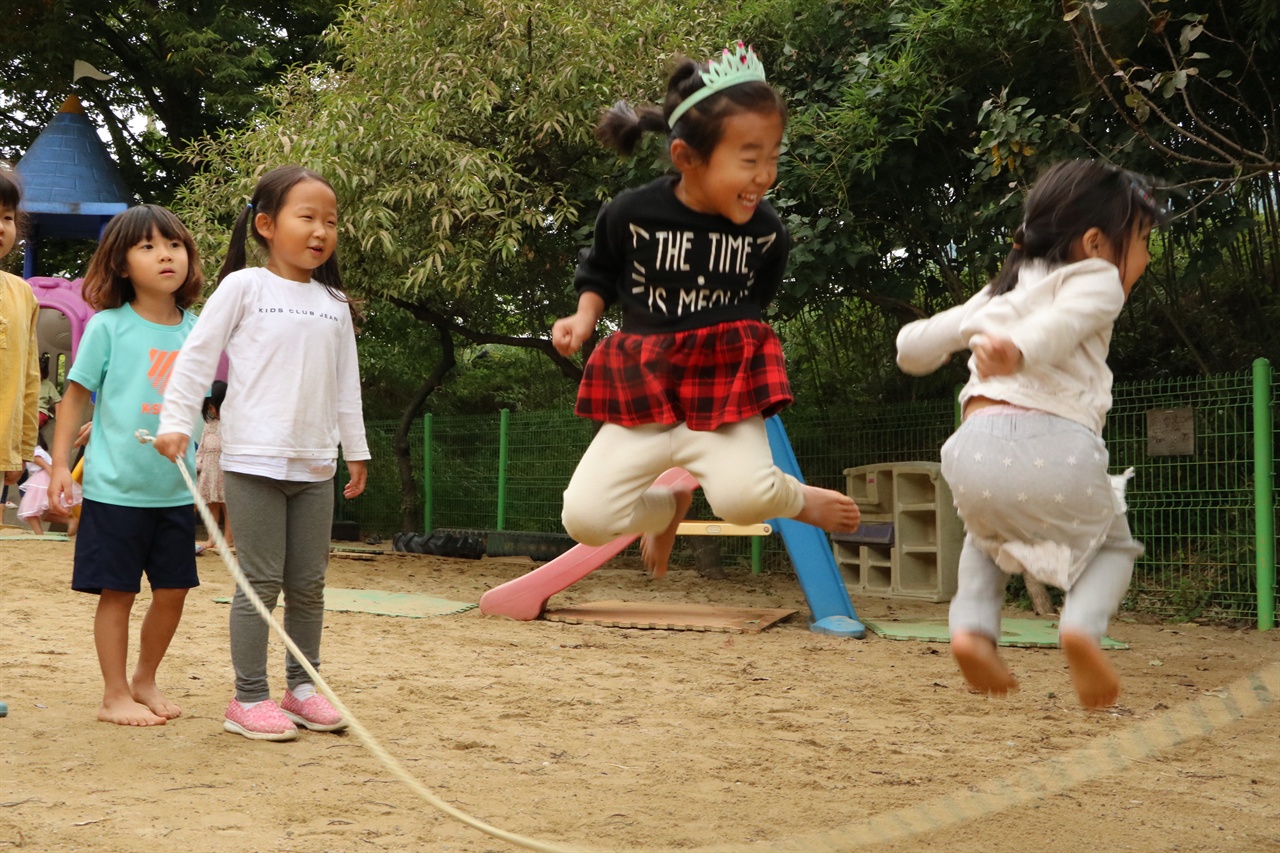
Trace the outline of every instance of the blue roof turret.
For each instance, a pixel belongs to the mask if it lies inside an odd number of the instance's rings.
[[[121,177],[119,171],[76,96],[72,94],[64,103],[59,111],[14,167],[22,179],[23,208],[33,221],[35,232],[41,237],[76,237],[97,238],[105,221],[135,203],[135,198]]]

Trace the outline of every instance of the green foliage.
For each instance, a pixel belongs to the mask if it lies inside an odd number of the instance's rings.
[[[1171,189],[1175,221],[1156,239],[1157,254],[1118,331],[1112,359],[1119,376],[1165,376],[1239,369],[1256,355],[1280,356],[1275,327],[1278,287],[1277,159],[1268,117],[1275,115],[1278,18],[1269,4],[1246,4],[1238,14],[1213,1],[1075,3],[1066,12],[1057,0],[892,0],[880,3],[791,0],[789,13],[756,20],[769,50],[771,79],[783,87],[794,112],[774,203],[785,212],[797,245],[779,315],[804,319],[783,328],[802,331],[820,317],[836,334],[787,334],[788,358],[822,400],[900,399],[920,394],[944,394],[964,373],[952,367],[923,382],[884,370],[897,325],[962,301],[983,285],[1005,257],[1027,185],[1049,164],[1067,157],[1099,157],[1154,176]],[[1125,86],[1151,108],[1145,126],[1116,89]],[[1196,149],[1190,128],[1211,145]]]
[[[530,350],[500,345],[484,345],[467,348],[460,353],[457,367],[447,384],[430,397],[428,408],[433,414],[483,414],[508,409],[514,412],[531,412],[553,410],[572,411],[575,402],[576,386],[564,378],[546,358]]]
[[[1237,180],[1276,171],[1280,164],[1280,151],[1270,133],[1276,108],[1277,39],[1280,29],[1273,4],[1230,4],[1208,0],[1132,0],[1122,3],[1074,0],[1063,19],[1071,26],[1082,64],[1112,108],[1110,115],[1123,121],[1135,141],[1148,145],[1168,163]]]
[[[166,202],[192,170],[192,163],[178,159],[173,150],[205,135],[242,126],[251,114],[262,108],[261,88],[279,79],[286,68],[321,58],[320,34],[336,15],[337,0],[297,0],[264,4],[248,0],[221,0],[217,3],[158,3],[141,0],[0,0],[0,80],[4,119],[0,126],[0,154],[12,160],[24,152],[68,94],[78,92],[95,123],[108,129],[125,180],[143,199]],[[86,78],[72,85],[72,64],[79,58],[116,77],[104,82]],[[146,118],[143,128],[133,127],[133,118]]]
[[[360,256],[358,286],[365,292],[468,301],[504,314],[488,293],[522,303],[550,279],[564,282],[575,252],[573,229],[597,193],[607,159],[590,134],[599,109],[621,96],[654,96],[663,58],[699,27],[697,13],[597,0],[586,8],[539,3],[396,0],[356,4],[345,11],[332,35],[332,48],[340,55],[335,67],[296,68],[273,94],[276,108],[249,134],[229,134],[202,142],[190,157],[221,163],[218,172],[200,176],[185,195],[190,210],[199,217],[195,199],[218,210],[232,211],[262,169],[287,161],[303,162],[326,174],[340,192],[346,253]],[[567,62],[564,57],[593,57],[592,62]]]

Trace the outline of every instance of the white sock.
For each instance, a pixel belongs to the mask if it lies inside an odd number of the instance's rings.
[[[263,700],[253,702],[241,702],[239,703],[242,709],[247,710],[251,709],[256,706],[260,704]]]
[[[313,684],[309,682],[295,686],[290,692],[293,696],[300,701],[305,701],[317,692]]]

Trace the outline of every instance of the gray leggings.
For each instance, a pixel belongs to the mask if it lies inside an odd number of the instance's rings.
[[[274,610],[282,590],[285,598],[284,628],[314,668],[320,665],[319,650],[323,623],[325,578],[328,564],[334,497],[333,479],[317,482],[281,481],[262,476],[225,472],[226,507],[231,519],[240,566],[254,591],[270,609]],[[235,674],[236,700],[255,703],[271,697],[267,672],[267,648],[270,629],[238,587],[230,611],[230,647]],[[286,655],[286,680],[289,689],[312,679],[290,653]]]
[[[1067,590],[1058,626],[1099,640],[1128,589],[1135,560],[1144,550],[1133,538],[1126,519],[1115,500],[1107,473],[1108,455],[1102,440],[1087,427],[1056,416],[1030,410],[1012,414],[982,412],[968,418],[942,448],[942,470],[967,531],[958,566],[958,587],[950,608],[951,631],[966,630],[997,638],[1008,575],[997,563],[998,559],[1015,572],[1030,558],[1053,564],[1074,579],[1060,585]]]

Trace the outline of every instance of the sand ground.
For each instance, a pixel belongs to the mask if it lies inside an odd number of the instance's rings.
[[[1023,689],[1000,701],[967,692],[945,645],[878,638],[838,639],[809,632],[802,593],[790,574],[736,574],[714,581],[677,566],[662,582],[651,582],[633,566],[613,563],[554,599],[553,604],[618,599],[797,608],[801,613],[759,634],[695,633],[520,622],[469,612],[427,620],[331,612],[326,621],[322,673],[355,714],[421,782],[450,804],[507,831],[557,846],[607,850],[775,849],[867,849],[893,851],[1280,850],[1280,709],[1273,703],[1238,721],[1205,720],[1203,737],[1116,766],[1090,781],[1004,808],[1002,796],[1025,793],[1017,774],[1054,760],[1073,762],[1090,746],[1206,696],[1278,659],[1280,633],[1233,627],[1150,623],[1121,614],[1109,634],[1132,648],[1110,653],[1125,682],[1120,704],[1106,712],[1085,712],[1076,704],[1061,656],[1053,649],[1005,651]],[[221,730],[232,681],[226,638],[227,606],[212,599],[232,593],[231,579],[216,556],[201,557],[203,585],[193,593],[160,678],[186,713],[162,727],[132,730],[95,721],[101,683],[92,644],[93,597],[69,591],[71,544],[51,541],[0,541],[0,696],[11,708],[0,724],[0,848],[39,851],[497,851],[518,849],[443,815],[394,778],[354,735],[306,733],[291,743],[254,743]],[[422,593],[474,603],[485,590],[528,571],[529,563],[390,554],[334,556],[328,582],[336,587]],[[925,830],[903,841],[851,845],[845,834],[870,819],[906,810],[900,824]],[[945,605],[855,597],[863,618],[945,616]],[[981,789],[995,793],[982,817],[963,809],[917,811],[937,797]],[[273,691],[283,690],[283,650],[272,643]],[[830,848],[799,840],[823,830],[833,830]]]

